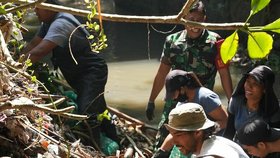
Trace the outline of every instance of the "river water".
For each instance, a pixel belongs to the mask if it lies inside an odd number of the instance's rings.
[[[154,125],[158,123],[162,112],[164,102],[163,101],[165,90],[163,89],[157,98],[155,104],[156,104],[155,119],[151,122],[146,119],[145,112],[145,108],[147,104],[155,75],[156,75],[158,67],[160,63],[159,61],[155,59],[150,60],[138,60],[118,62],[114,62],[108,63],[109,71],[109,75],[108,82],[106,88],[105,96],[108,104],[113,107],[125,113],[149,124]],[[222,101],[223,105],[227,106],[227,99],[225,95],[221,86],[220,78],[218,73],[216,77],[216,82],[214,90],[220,97]],[[240,73],[237,69],[233,69],[231,72],[234,86],[239,79]]]

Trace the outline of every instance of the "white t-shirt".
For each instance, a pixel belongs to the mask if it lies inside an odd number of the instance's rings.
[[[218,156],[224,158],[249,158],[249,157],[240,146],[236,143],[230,140],[223,137],[217,136],[212,136],[208,139],[207,139],[204,141],[199,154],[198,155],[194,155],[191,157],[198,158],[206,156]]]

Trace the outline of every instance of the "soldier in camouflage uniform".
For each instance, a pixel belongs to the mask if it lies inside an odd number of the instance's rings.
[[[228,99],[231,97],[232,89],[232,83],[229,70],[228,64],[223,64],[219,52],[220,46],[223,41],[218,34],[212,32],[205,29],[197,28],[189,26],[185,26],[185,30],[176,33],[168,36],[166,40],[161,58],[161,62],[157,73],[155,77],[153,85],[148,104],[146,108],[146,115],[149,120],[152,120],[154,116],[154,110],[155,106],[154,102],[159,93],[162,89],[164,85],[165,78],[171,69],[179,69],[187,71],[192,71],[197,74],[198,77],[203,85],[204,86],[212,90],[214,85],[215,81],[216,72],[218,71],[220,75],[223,88],[225,92]],[[163,125],[163,124],[168,122],[168,115],[171,110],[175,107],[176,101],[170,100],[166,100],[161,120],[159,124],[159,135],[158,133],[156,148],[160,147],[165,137],[167,136],[168,132]],[[184,18],[191,21],[204,22],[206,18],[204,6],[202,2],[198,0],[193,6],[190,10],[189,14]]]

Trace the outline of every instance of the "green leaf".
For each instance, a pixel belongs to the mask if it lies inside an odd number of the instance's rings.
[[[22,18],[22,13],[20,11],[16,11],[16,13],[18,17],[18,18]]]
[[[275,33],[280,33],[280,18],[271,23],[263,27],[263,30],[268,31],[277,32]]]
[[[95,36],[91,35],[87,38],[90,40],[94,39],[94,37]]]
[[[31,88],[27,88],[27,91],[30,93],[34,91],[35,90]]]
[[[2,14],[6,14],[6,12],[4,8],[2,7],[0,7],[0,16]]]
[[[254,15],[255,14],[264,8],[269,4],[270,0],[252,0],[251,3],[251,14]]]
[[[25,62],[25,63],[28,67],[32,66],[32,63],[30,59],[27,59]]]
[[[95,31],[98,32],[99,32],[100,28],[99,24],[98,26],[97,24],[94,28]]]
[[[231,60],[234,56],[237,50],[238,46],[239,37],[237,32],[236,30],[233,34],[226,38],[224,42],[222,43],[220,53],[221,53],[221,57],[223,62],[226,63]]]
[[[31,76],[31,80],[32,82],[36,82],[37,80],[36,76]]]
[[[258,59],[266,57],[269,53],[272,48],[273,40],[273,38],[268,34],[264,32],[253,32],[249,34],[248,39],[248,51],[250,58],[254,58]]]

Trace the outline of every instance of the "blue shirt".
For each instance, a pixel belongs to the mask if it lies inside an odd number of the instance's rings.
[[[238,97],[231,98],[228,109],[229,112],[234,115],[234,126],[237,131],[247,120],[248,120],[252,118],[257,116],[257,111],[249,111],[246,105],[245,97],[243,96],[236,96]]]

